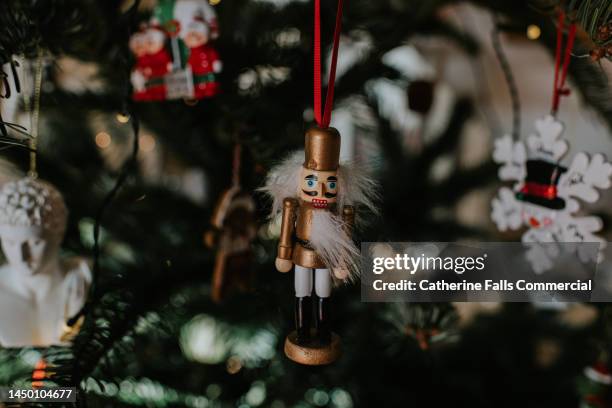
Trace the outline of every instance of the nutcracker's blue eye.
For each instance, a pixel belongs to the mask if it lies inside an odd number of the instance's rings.
[[[304,179],[304,186],[309,189],[314,188],[316,187],[318,179],[317,178],[315,175],[312,174],[307,176]]]
[[[334,182],[330,182],[328,185],[329,188],[331,189],[335,189],[336,187],[336,183]]]

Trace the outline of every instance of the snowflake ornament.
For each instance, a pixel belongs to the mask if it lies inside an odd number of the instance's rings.
[[[498,175],[502,181],[515,181],[513,188],[502,187],[492,203],[492,218],[500,231],[515,230],[525,226],[529,229],[522,235],[522,242],[528,246],[527,258],[536,272],[540,273],[552,268],[554,257],[558,255],[558,249],[540,244],[555,242],[570,243],[595,242],[600,244],[600,250],[605,246],[605,240],[595,234],[603,227],[600,217],[590,216],[581,217],[573,215],[580,209],[578,198],[586,202],[593,203],[599,199],[599,190],[611,187],[612,165],[601,153],[591,157],[583,152],[576,154],[568,168],[561,166],[560,161],[569,149],[569,142],[562,137],[563,124],[551,115],[548,116],[535,122],[536,133],[529,136],[526,141],[513,141],[511,135],[506,135],[495,142],[493,157],[495,162],[501,164]],[[583,262],[594,261],[592,253],[577,245],[572,248]]]

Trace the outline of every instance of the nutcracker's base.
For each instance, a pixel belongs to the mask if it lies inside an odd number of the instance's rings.
[[[330,364],[339,358],[341,354],[341,342],[340,338],[337,334],[332,333],[331,343],[323,345],[316,340],[311,341],[307,344],[299,345],[297,342],[297,333],[294,331],[287,336],[284,347],[285,354],[290,359],[300,364],[314,366]]]

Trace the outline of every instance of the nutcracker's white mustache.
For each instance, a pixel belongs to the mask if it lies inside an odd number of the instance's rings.
[[[349,235],[345,231],[345,224],[340,215],[324,210],[313,210],[312,227],[310,239],[310,243],[321,260],[330,268],[346,268],[349,273],[349,281],[359,276],[359,260],[360,252]]]

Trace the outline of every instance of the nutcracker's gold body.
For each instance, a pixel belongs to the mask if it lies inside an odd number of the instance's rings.
[[[327,209],[320,209],[314,208],[312,204],[295,198],[286,198],[283,203],[283,211],[281,231],[278,247],[278,258],[285,260],[290,260],[295,264],[303,267],[317,269],[328,269],[336,265],[325,265],[310,244],[312,232],[312,224],[313,216],[315,211],[336,211],[336,207],[333,206]],[[352,206],[344,206],[342,214],[343,221],[345,222],[345,232],[350,235],[354,220],[354,210]]]

